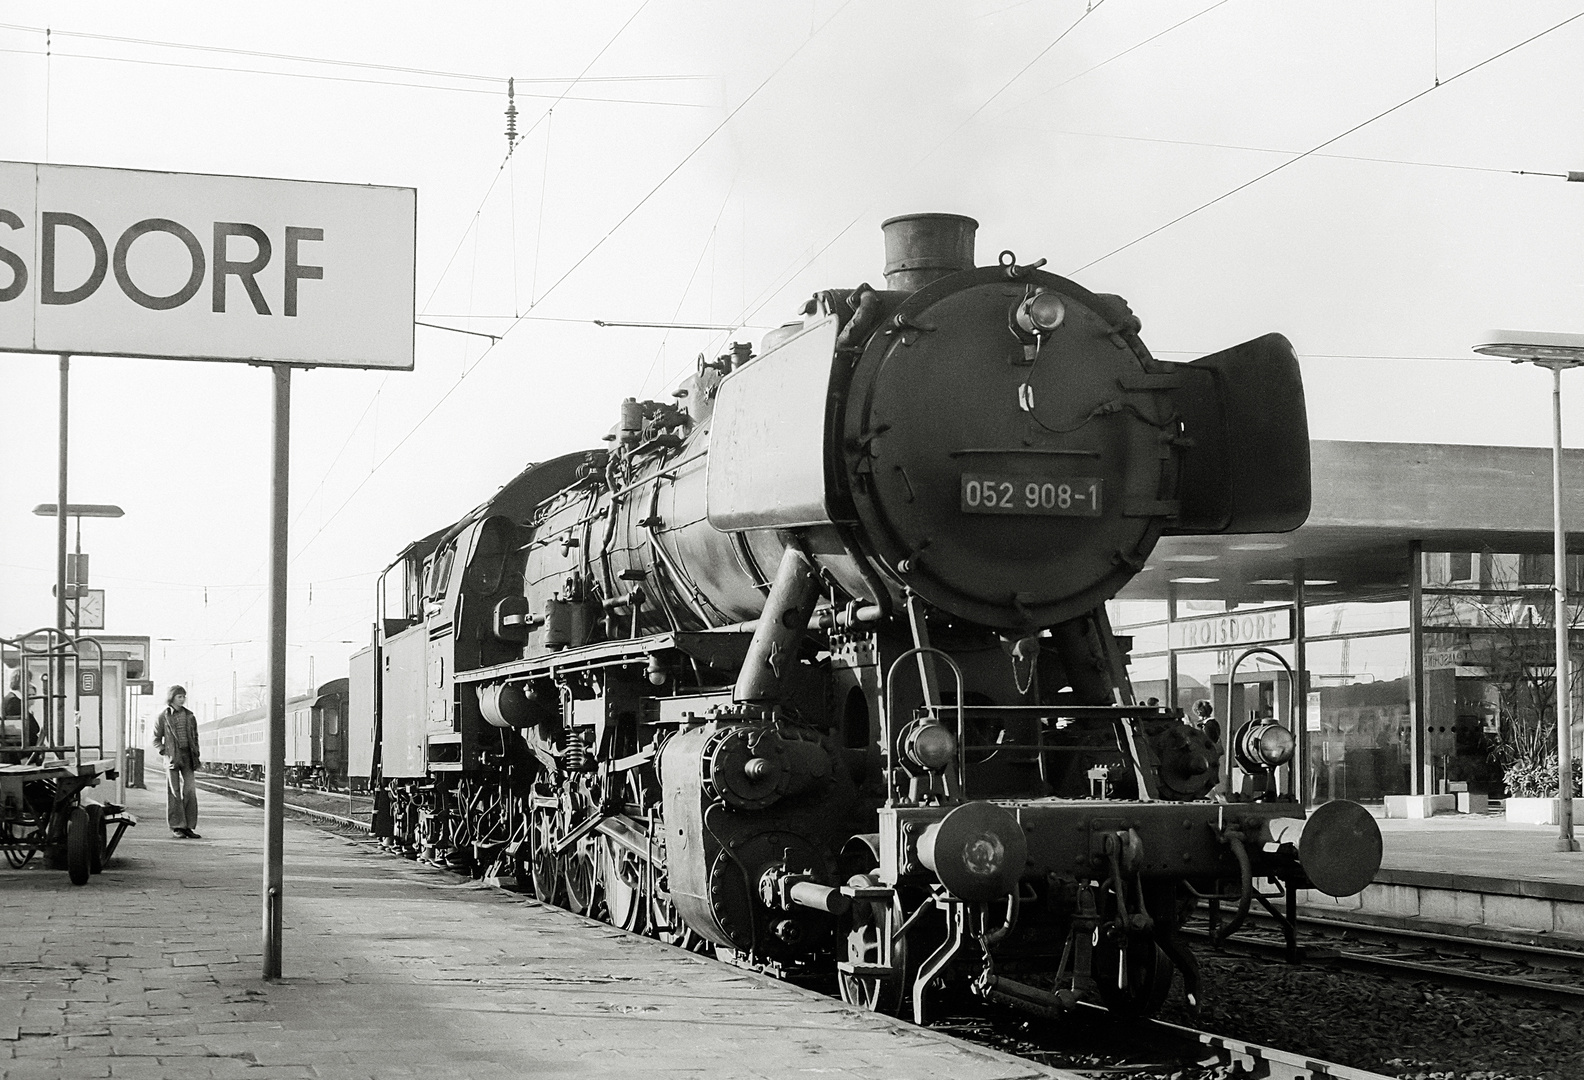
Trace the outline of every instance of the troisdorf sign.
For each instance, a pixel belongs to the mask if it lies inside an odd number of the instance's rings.
[[[413,368],[416,191],[402,188],[0,162],[0,351],[119,355],[397,369]]]
[[[1227,613],[1175,621],[1168,624],[1168,644],[1172,650],[1227,649],[1247,645],[1289,642],[1295,638],[1295,608],[1288,606]]]

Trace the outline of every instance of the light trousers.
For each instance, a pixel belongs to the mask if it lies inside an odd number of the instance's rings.
[[[192,766],[171,761],[167,763],[167,795],[169,827],[173,830],[195,829],[198,815],[197,790]]]

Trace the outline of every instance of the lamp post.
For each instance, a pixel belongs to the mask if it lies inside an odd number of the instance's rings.
[[[85,577],[82,572],[81,521],[82,517],[119,518],[125,515],[121,507],[109,504],[66,504],[63,513],[57,503],[36,505],[33,512],[36,516],[55,518],[63,521],[66,517],[75,518],[75,557],[78,577]],[[58,532],[60,550],[57,562],[57,627],[64,634],[68,628],[65,612],[65,602],[67,598],[66,567],[64,548],[65,530],[63,526]],[[80,596],[75,589],[72,595],[74,607],[70,628],[77,629],[80,623]]]
[[[1584,365],[1584,335],[1540,332],[1500,330],[1489,332],[1485,341],[1474,346],[1474,353],[1547,368],[1552,372],[1554,609],[1556,701],[1559,787],[1558,804],[1559,835],[1554,845],[1557,851],[1571,852],[1581,850],[1575,838],[1572,805],[1571,691],[1569,665],[1569,618],[1566,602],[1566,538],[1562,509],[1562,460],[1561,373],[1565,369]]]
[[[110,504],[72,504],[68,502],[35,505],[33,512],[36,516],[54,518],[58,522],[57,541],[56,624],[63,638],[69,630],[80,634],[81,614],[81,586],[86,585],[81,544],[81,521],[82,517],[119,518],[125,515],[122,507]],[[67,563],[65,548],[67,518],[75,518],[75,577],[82,580],[72,588],[72,616],[68,624],[66,612],[67,590]],[[118,722],[115,755],[117,766],[117,802],[125,802],[125,722]],[[66,668],[66,657],[62,655],[53,663],[57,665],[52,692],[64,695]],[[60,726],[59,738],[64,740],[64,725],[66,720],[65,699],[62,695],[56,723]],[[64,438],[62,444],[61,494],[63,501],[65,494]],[[98,742],[103,743],[102,722]],[[66,361],[62,359],[63,381]],[[101,745],[99,751],[102,756],[105,748]],[[62,427],[64,432],[64,405]]]

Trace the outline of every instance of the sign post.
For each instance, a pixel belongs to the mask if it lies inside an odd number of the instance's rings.
[[[70,355],[64,352],[59,355],[58,436],[58,485],[56,509],[56,554],[57,558],[56,627],[63,639],[68,632],[67,595],[67,531],[69,387]],[[52,727],[51,739],[58,747],[64,744],[66,717],[64,689],[66,662],[63,641],[57,641],[53,650],[60,654],[52,664],[44,711],[45,722]]]
[[[263,879],[263,973],[266,980],[282,977],[283,859],[290,366],[413,369],[416,190],[408,188],[0,162],[0,350],[60,355],[61,444],[57,540],[57,626],[66,630],[66,402],[70,354],[241,362],[271,367],[273,383],[266,814]]]
[[[264,874],[263,975],[266,980],[282,977],[284,800],[285,742],[288,500],[290,423],[290,366],[276,364],[272,369],[272,459],[270,489],[271,504],[269,590],[268,705],[266,788],[266,854]]]

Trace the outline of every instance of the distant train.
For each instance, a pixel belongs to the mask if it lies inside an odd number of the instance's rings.
[[[321,685],[315,692],[288,698],[286,705],[286,784],[344,789],[348,780],[348,678],[340,678]],[[263,781],[267,756],[265,734],[267,709],[262,707],[199,724],[200,746],[205,771]]]

